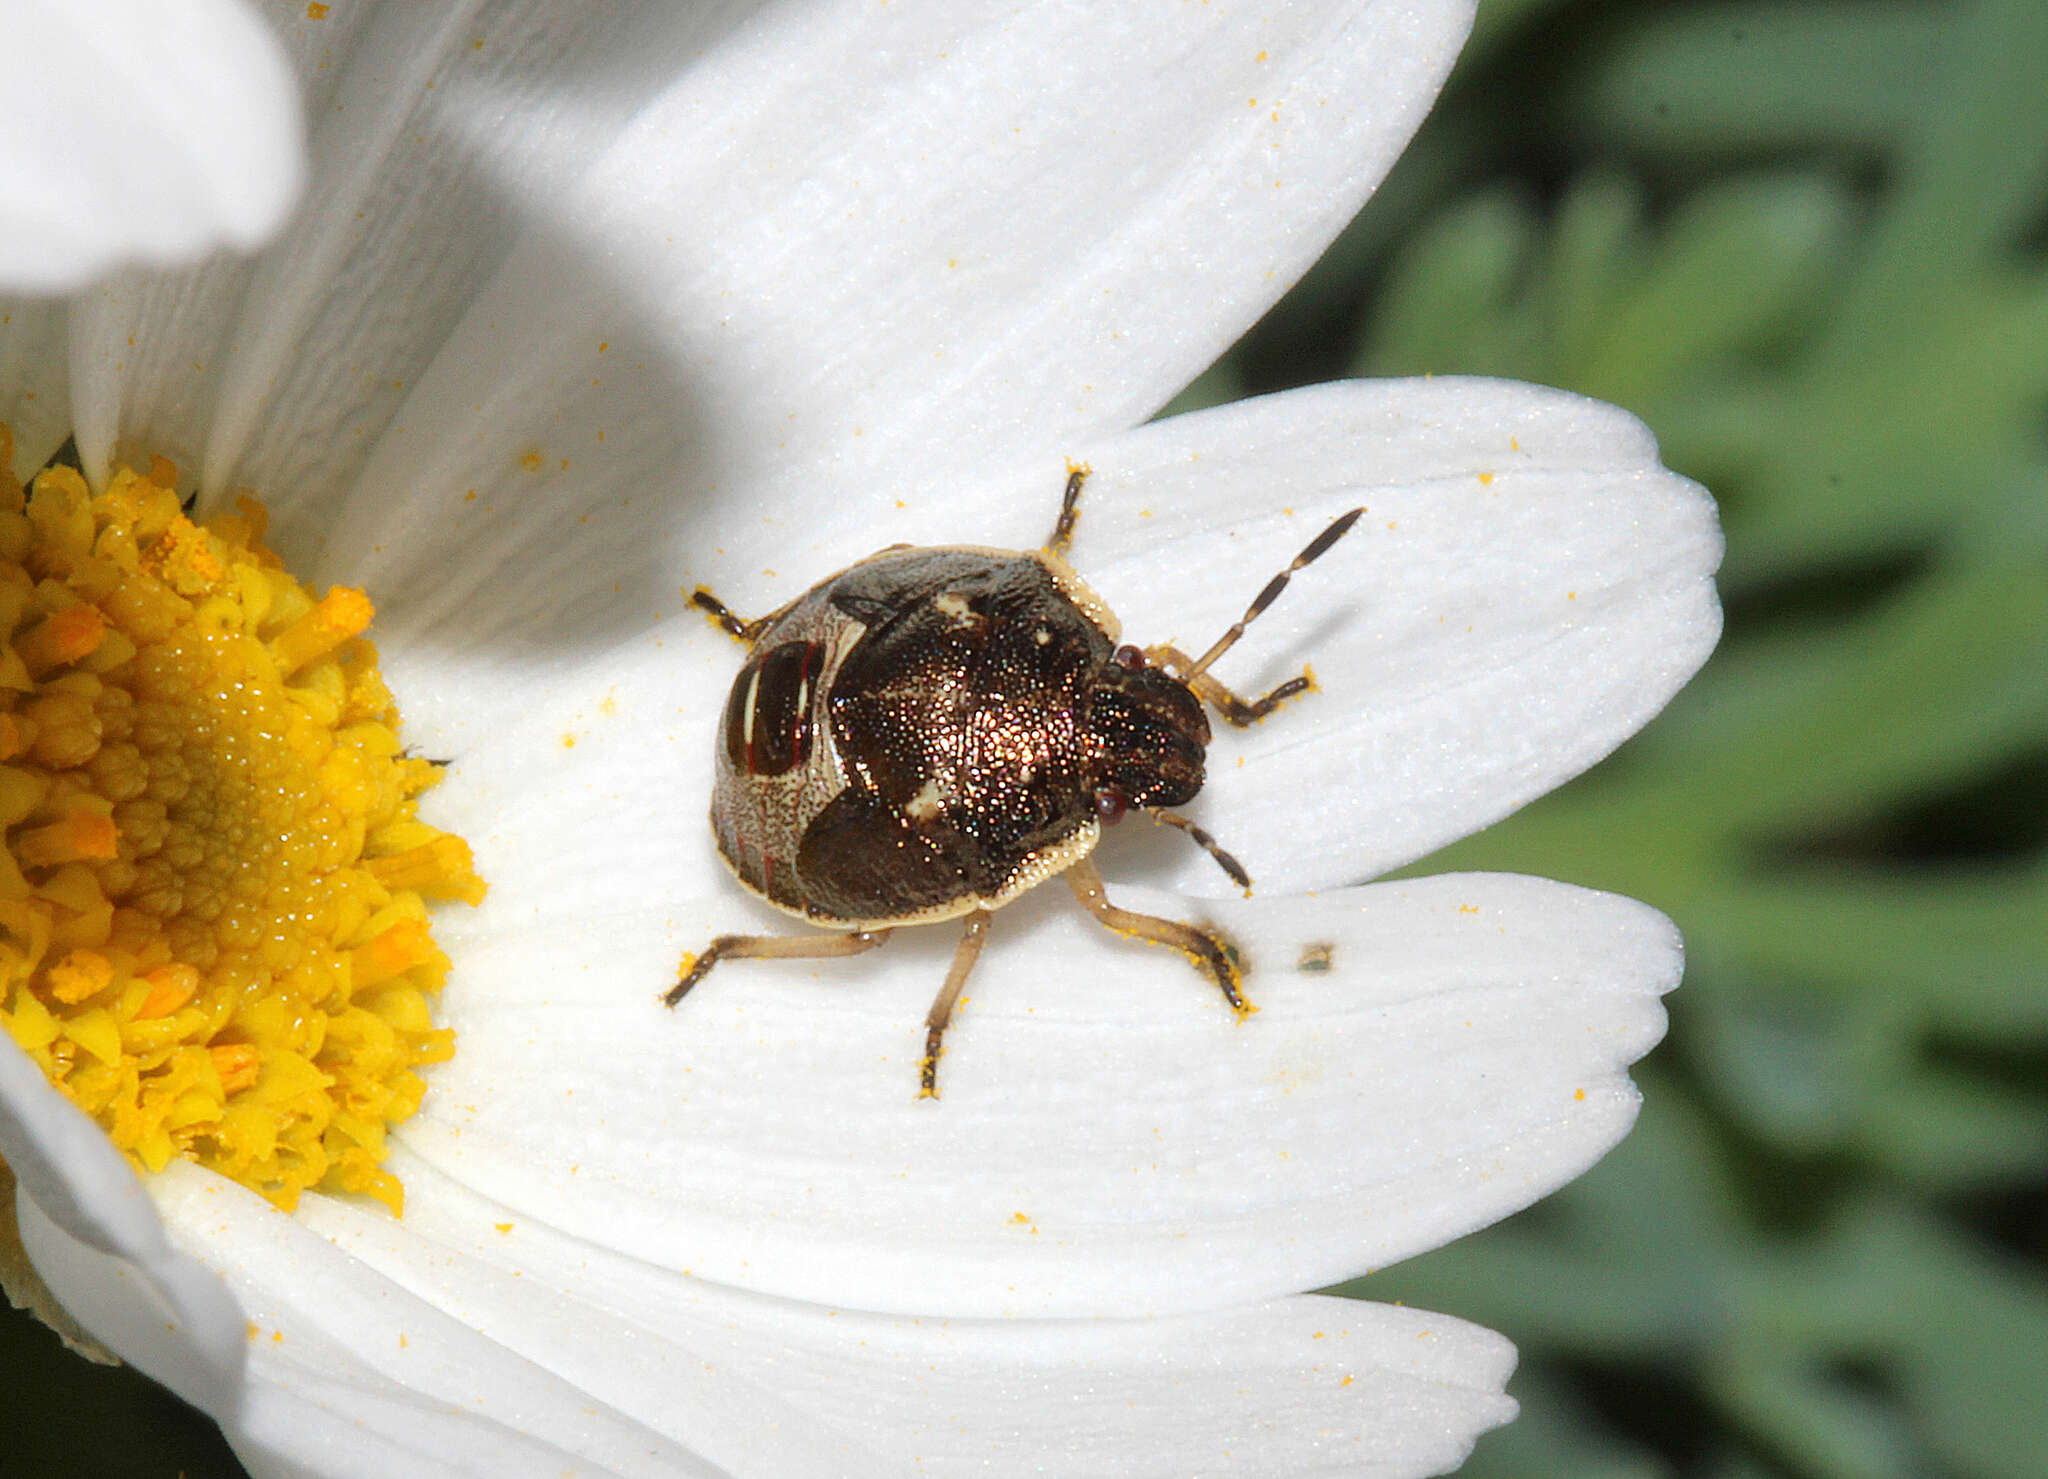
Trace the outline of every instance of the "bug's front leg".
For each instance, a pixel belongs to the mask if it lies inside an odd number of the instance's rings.
[[[1287,700],[1315,686],[1312,673],[1306,671],[1255,700],[1246,700],[1206,672],[1197,672],[1184,679],[1200,698],[1232,725],[1246,727],[1259,721]],[[1147,662],[1184,676],[1193,668],[1193,661],[1173,645],[1162,644],[1144,650]]]

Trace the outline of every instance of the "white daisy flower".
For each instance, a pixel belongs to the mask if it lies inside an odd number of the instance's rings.
[[[1626,414],[1555,391],[1475,379],[1335,384],[1141,425],[1267,308],[1355,211],[1420,120],[1471,20],[1465,0],[1334,0],[1269,7],[861,2],[593,9],[548,3],[273,6],[310,123],[305,198],[261,256],[101,278],[102,265],[245,239],[292,166],[208,109],[67,133],[64,170],[30,137],[26,223],[64,222],[65,250],[0,242],[0,280],[42,291],[72,262],[75,297],[0,303],[0,409],[24,480],[73,434],[85,483],[57,474],[0,533],[31,575],[12,642],[48,722],[22,731],[39,809],[9,811],[9,843],[55,966],[9,976],[0,1046],[0,1141],[34,1273],[85,1331],[213,1415],[254,1474],[1440,1473],[1510,1413],[1507,1342],[1451,1317],[1301,1293],[1439,1244],[1526,1205],[1591,1165],[1635,1115],[1626,1067],[1657,1040],[1681,955],[1670,923],[1633,902],[1529,878],[1472,875],[1357,885],[1509,812],[1595,761],[1654,715],[1715,641],[1713,510]],[[686,600],[699,583],[752,616],[892,542],[1036,548],[1048,535],[1069,461],[1091,467],[1070,558],[1136,642],[1205,647],[1334,515],[1367,510],[1217,665],[1225,684],[1260,693],[1312,664],[1317,688],[1248,730],[1219,725],[1193,815],[1256,881],[1248,899],[1184,836],[1129,824],[1095,853],[1118,904],[1223,929],[1245,960],[1246,1021],[1178,955],[1110,935],[1050,886],[1001,909],[946,1044],[943,1099],[916,1094],[925,1014],[955,932],[911,929],[859,960],[732,961],[666,1011],[680,960],[720,932],[797,933],[720,866],[706,824],[716,729],[739,654]],[[416,821],[407,784],[348,814],[373,882],[332,934],[375,1024],[311,988],[248,987],[180,1097],[102,1131],[47,1084],[51,1066],[124,1084],[151,1029],[214,1001],[135,922],[137,803],[48,776],[99,774],[64,706],[136,668],[121,581],[258,589],[223,625],[367,751],[390,736],[350,642],[368,608],[303,594],[228,537],[262,540],[315,582],[367,588],[412,753],[452,763]],[[416,1114],[349,1100],[301,1150],[314,1191],[281,1190],[294,1160],[237,1112],[279,1099],[285,1058],[340,1076],[394,1034],[398,1076],[439,1053],[420,991],[366,988],[426,893],[464,891],[438,827],[468,838],[490,897],[436,918],[455,1056],[426,1071]],[[231,182],[265,159],[261,190],[158,189],[185,225],[160,239],[121,186],[154,151]],[[174,485],[218,511],[251,486],[271,505],[166,554]],[[140,688],[132,743],[210,777],[245,763],[153,721]],[[157,878],[175,892],[300,833],[287,821]],[[42,87],[91,99],[108,50],[61,51]],[[327,906],[234,915],[223,959]],[[310,1147],[377,1141],[396,1122],[382,1167]],[[64,612],[100,599],[108,638]]]

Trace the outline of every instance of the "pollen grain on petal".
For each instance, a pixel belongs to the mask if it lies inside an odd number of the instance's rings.
[[[396,711],[365,632],[373,611],[365,593],[340,587],[316,599],[261,544],[267,520],[257,503],[197,524],[179,506],[174,465],[156,457],[145,476],[124,469],[96,496],[73,469],[50,467],[26,491],[6,478],[6,429],[0,428],[0,822],[0,1026],[143,1169],[183,1156],[238,1180],[288,1209],[306,1189],[368,1194],[399,1211],[403,1188],[382,1166],[387,1131],[416,1110],[426,1085],[418,1070],[452,1055],[452,1032],[434,1025],[430,1005],[449,968],[428,930],[429,901],[481,899],[468,845],[417,818],[418,799],[439,777],[436,765],[403,753]]]

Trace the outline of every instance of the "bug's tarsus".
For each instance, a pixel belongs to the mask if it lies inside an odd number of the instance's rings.
[[[665,1005],[674,1008],[722,957],[724,947],[733,941],[735,937],[719,936],[702,951],[690,957],[687,969],[682,971],[676,984],[665,993],[662,999]]]
[[[1100,870],[1086,856],[1068,868],[1066,877],[1078,901],[1104,926],[1116,932],[1170,946],[1183,952],[1217,984],[1240,1021],[1257,1010],[1241,994],[1242,973],[1236,958],[1220,938],[1197,926],[1122,909],[1108,902]]]
[[[1152,649],[1147,655],[1160,654],[1155,660],[1171,658],[1180,678],[1217,706],[1233,724],[1248,724],[1270,712],[1279,703],[1311,686],[1306,675],[1289,681],[1262,698],[1248,703],[1207,677],[1207,670],[1244,634],[1245,628],[1274,602],[1294,574],[1323,555],[1349,531],[1365,510],[1361,506],[1338,517],[1301,551],[1287,567],[1269,581],[1239,620],[1199,658],[1190,663],[1177,649],[1166,647]]]
[[[700,586],[695,589],[690,597],[691,604],[707,612],[715,623],[728,634],[744,642],[752,642],[764,624],[759,621],[749,622],[737,616],[729,607],[706,588]]]
[[[965,916],[965,929],[945,981],[928,1011],[925,1053],[920,1066],[920,1098],[938,1098],[937,1067],[943,1038],[962,988],[980,953],[987,936],[990,910],[977,909]]]
[[[1156,807],[1145,807],[1145,811],[1157,822],[1174,827],[1184,832],[1207,851],[1234,883],[1248,894],[1251,889],[1251,881],[1248,874],[1235,857],[1221,847],[1211,834],[1188,818]]]
[[[1073,530],[1077,521],[1079,493],[1091,471],[1089,465],[1068,463],[1068,474],[1060,512],[1054,531],[1044,547],[1053,553],[1064,554],[1070,545]]]
[[[674,1008],[721,960],[750,958],[765,959],[828,958],[862,953],[886,942],[890,929],[800,936],[768,936],[722,935],[714,938],[704,950],[691,958],[676,984],[661,997],[665,1005]]]

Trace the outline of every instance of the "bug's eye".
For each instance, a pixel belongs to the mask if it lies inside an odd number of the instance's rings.
[[[1116,791],[1108,789],[1097,790],[1095,797],[1095,807],[1099,820],[1106,825],[1112,825],[1120,821],[1126,813],[1128,806],[1126,799]]]
[[[793,640],[756,655],[737,675],[725,711],[725,741],[729,761],[742,773],[758,776],[774,776],[786,773],[806,759],[809,751],[812,681],[822,665],[822,651],[818,644]]]
[[[1130,644],[1124,644],[1117,647],[1112,655],[1111,661],[1120,667],[1133,670],[1144,668],[1146,660],[1142,649]]]

